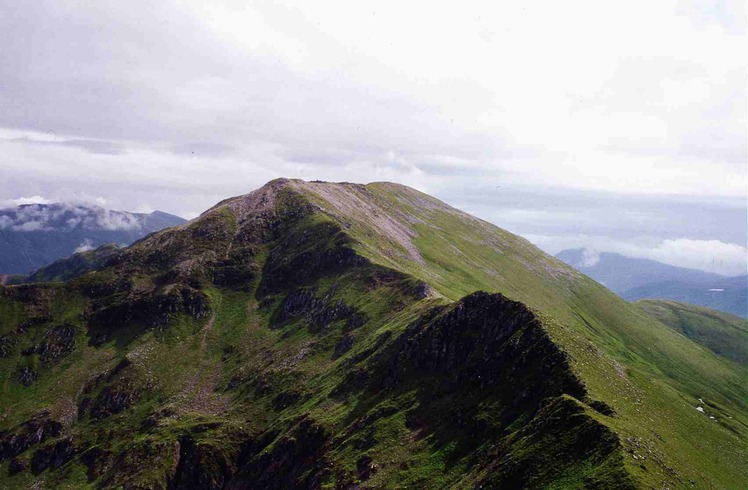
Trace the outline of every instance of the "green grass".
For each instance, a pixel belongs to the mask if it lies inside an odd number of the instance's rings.
[[[635,303],[641,309],[667,326],[682,334],[697,343],[706,347],[721,356],[736,362],[744,367],[748,365],[748,322],[744,319],[725,313],[681,302],[665,300],[640,300]]]

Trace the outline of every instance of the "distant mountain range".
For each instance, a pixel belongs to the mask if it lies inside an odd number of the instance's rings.
[[[684,302],[725,312],[745,318],[748,311],[748,276],[725,277],[720,275],[697,270],[673,266],[652,260],[631,258],[615,253],[601,253],[591,256],[582,249],[569,249],[558,253],[556,257],[599,282],[629,301],[635,301],[643,299],[665,299]]]
[[[108,210],[98,206],[63,203],[50,204],[31,204],[0,210],[0,274],[27,274],[41,267],[77,252],[87,251],[105,244],[128,245],[152,232],[184,223],[184,218],[158,211],[147,214]]]

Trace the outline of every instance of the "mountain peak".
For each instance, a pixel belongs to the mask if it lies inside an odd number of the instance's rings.
[[[72,461],[100,487],[187,488],[197,480],[211,487],[330,488],[552,487],[589,485],[598,488],[676,487],[686,480],[704,488],[741,488],[746,480],[746,456],[735,448],[746,440],[745,401],[741,370],[521,238],[407,187],[389,183],[353,184],[278,179],[249,194],[224,200],[189,223],[152,234],[126,248],[80,254],[66,264],[77,270],[70,282],[0,287],[0,312],[11,312],[0,336],[0,366],[7,375],[0,401],[0,447],[20,482],[44,471],[48,481],[66,481],[65,464]],[[53,278],[71,269],[58,263]],[[158,462],[144,470],[141,460]]]

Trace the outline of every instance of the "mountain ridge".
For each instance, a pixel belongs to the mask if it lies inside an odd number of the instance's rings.
[[[5,468],[22,468],[8,480],[19,485],[41,478],[48,483],[70,481],[71,473],[100,486],[177,487],[197,478],[212,489],[261,481],[264,488],[298,487],[485,486],[513,485],[610,488],[687,485],[690,479],[712,489],[746,482],[741,451],[721,450],[745,441],[744,390],[740,373],[712,353],[655,320],[570,267],[531,246],[529,242],[412,189],[387,183],[363,185],[276,180],[249,194],[224,200],[188,224],[154,233],[125,249],[103,267],[61,284],[30,284],[1,289],[3,371],[8,373],[0,429],[19,438],[30,427],[67,421],[45,441],[7,448]],[[699,397],[709,401],[712,419],[694,409]],[[75,417],[59,419],[60,400],[74,409]],[[134,461],[149,454],[155,464],[139,469]],[[46,404],[53,408],[47,416],[38,415]],[[699,456],[706,447],[712,460]],[[54,384],[62,372],[66,382]]]
[[[669,300],[656,300],[648,299],[635,302],[639,307],[663,323],[720,355],[745,367],[748,363],[748,324],[745,319],[726,313],[686,303]]]

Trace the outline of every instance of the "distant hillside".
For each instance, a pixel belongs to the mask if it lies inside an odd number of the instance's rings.
[[[652,260],[630,258],[616,253],[600,253],[588,258],[583,249],[570,249],[558,253],[556,257],[599,282],[629,301],[636,301],[642,299],[666,299],[684,302],[725,312],[745,318],[748,310],[748,276],[726,277],[702,271],[672,266]]]
[[[41,267],[77,252],[87,251],[106,244],[128,245],[150,233],[186,222],[182,218],[158,211],[148,214],[114,211],[91,205],[76,205],[65,203],[55,204],[33,204],[0,210],[0,274],[27,274]]]
[[[121,255],[123,249],[115,244],[108,244],[89,251],[75,253],[69,257],[57,260],[51,264],[38,269],[28,276],[15,276],[9,277],[5,282],[9,284],[18,284],[40,282],[66,281],[83,275],[87,273],[104,267],[108,261],[113,259]]]
[[[717,354],[732,360],[744,366],[748,365],[748,324],[745,319],[709,309],[675,301],[655,300],[641,300],[635,304],[661,322],[711,350]]]
[[[584,249],[569,249],[557,253],[556,257],[618,293],[650,283],[667,281],[696,282],[724,279],[724,276],[697,270],[673,266],[652,260],[646,259],[631,258],[615,253],[595,253],[593,257],[586,256]]]

